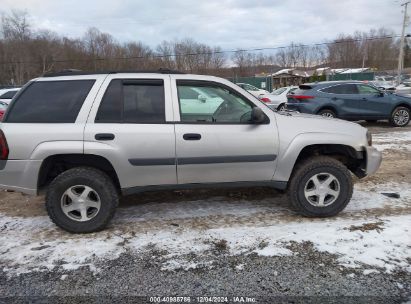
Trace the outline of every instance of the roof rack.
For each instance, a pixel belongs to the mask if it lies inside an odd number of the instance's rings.
[[[161,68],[157,70],[129,70],[107,71],[89,71],[91,72],[72,69],[61,70],[60,72],[46,73],[41,77],[46,77],[67,76],[85,75],[106,74],[128,73],[146,73],[167,74],[185,74],[184,72],[163,68]]]

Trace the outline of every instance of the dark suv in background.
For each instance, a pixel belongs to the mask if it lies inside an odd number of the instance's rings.
[[[333,82],[310,83],[300,85],[298,89],[288,96],[287,109],[304,113],[315,114],[331,117],[335,117],[348,120],[365,120],[370,121],[385,120],[389,120],[393,126],[402,127],[407,126],[410,120],[411,98],[381,91],[375,87],[362,82],[344,81],[331,81]]]

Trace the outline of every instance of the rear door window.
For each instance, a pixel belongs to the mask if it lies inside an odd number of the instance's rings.
[[[340,85],[336,85],[319,90],[326,93],[339,94],[358,94],[357,88],[355,84],[342,84]]]
[[[139,79],[116,79],[111,81],[101,102],[95,121],[97,123],[134,123],[138,124],[151,123],[165,123],[165,106],[164,85],[163,80],[147,79],[149,80]]]
[[[40,81],[31,83],[13,103],[6,117],[6,122],[11,123],[73,123],[75,122],[83,103],[95,82],[95,80],[69,80],[65,81]]]

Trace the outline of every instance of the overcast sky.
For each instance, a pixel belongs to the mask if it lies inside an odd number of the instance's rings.
[[[27,10],[31,17],[30,21],[35,28],[45,28],[70,37],[81,37],[89,27],[93,26],[111,34],[120,42],[138,40],[153,47],[163,40],[189,38],[215,46],[220,46],[225,49],[282,46],[293,42],[310,43],[321,42],[335,37],[340,33],[352,33],[357,30],[367,31],[372,28],[384,27],[394,30],[397,35],[401,33],[402,15],[400,5],[401,0],[169,0],[10,0],[1,0],[0,11],[7,12],[13,9]]]

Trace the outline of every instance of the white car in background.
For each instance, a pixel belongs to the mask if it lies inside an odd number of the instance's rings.
[[[219,91],[216,89],[203,90],[199,87],[187,87],[189,86],[179,88],[179,94],[181,105],[185,110],[185,115],[193,115],[198,116],[204,114],[214,113],[224,101],[219,95]]]
[[[14,96],[20,89],[21,88],[10,88],[6,89],[0,89],[0,102],[3,102],[7,104],[8,105],[11,101]]]
[[[396,87],[395,88],[395,93],[398,94],[407,95],[411,94],[411,83],[409,82],[406,82],[402,83]]]
[[[281,111],[285,110],[287,101],[287,95],[291,94],[299,87],[295,86],[289,86],[287,87],[282,87],[275,90],[271,93],[262,95],[259,99],[272,109],[274,110]]]
[[[374,81],[369,82],[371,83],[378,88],[386,90],[391,90],[396,87],[396,78],[393,76],[376,76],[374,80]]]
[[[245,83],[235,83],[242,88],[247,91],[254,96],[258,98],[260,98],[261,95],[269,94],[269,92],[263,89],[260,89],[252,85]]]

